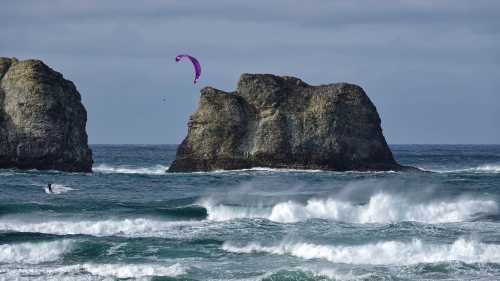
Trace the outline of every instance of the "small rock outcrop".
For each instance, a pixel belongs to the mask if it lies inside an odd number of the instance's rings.
[[[92,165],[92,154],[87,141],[86,127],[87,113],[81,102],[81,97],[74,84],[39,60],[20,60],[0,57],[0,168],[12,168],[68,171],[75,172],[90,172]]]
[[[188,124],[188,135],[178,148],[176,158],[169,168],[171,172],[205,171],[221,169],[229,170],[256,167],[335,170],[339,171],[354,170],[400,170],[404,168],[397,163],[382,134],[381,121],[375,107],[361,87],[352,84],[342,83],[317,86],[312,86],[294,77],[265,74],[243,74],[239,80],[237,90],[229,93],[209,87],[201,89],[201,99],[196,112],[192,115]]]

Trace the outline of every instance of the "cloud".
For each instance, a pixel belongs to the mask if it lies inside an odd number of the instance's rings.
[[[139,2],[134,0],[109,0],[105,1],[97,0],[78,1],[66,0],[20,0],[4,5],[1,14],[3,20],[15,23],[43,22],[48,23],[78,23],[84,21],[98,22],[123,20],[132,21],[162,21],[176,19],[200,19],[207,20],[222,19],[234,22],[250,21],[255,22],[283,22],[288,24],[301,25],[375,24],[380,23],[416,23],[425,24],[459,22],[482,22],[489,25],[492,21],[498,22],[500,3],[494,0],[479,0],[475,1],[461,0],[408,0],[390,1],[360,0],[342,1],[320,0],[309,2],[297,0],[282,0],[272,1],[258,0],[249,2],[245,1],[224,0],[214,1],[185,1],[165,0],[143,1]]]

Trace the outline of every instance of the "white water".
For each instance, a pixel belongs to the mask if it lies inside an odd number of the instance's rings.
[[[345,272],[340,271],[334,268],[326,266],[314,266],[300,267],[299,265],[296,269],[309,273],[315,277],[320,280],[324,280],[325,277],[330,280],[334,280],[338,281],[343,280],[353,281],[360,280],[358,281],[375,280],[381,280],[373,273],[357,273],[352,271],[352,270]]]
[[[91,274],[105,277],[126,278],[136,278],[156,276],[169,276],[173,277],[181,275],[186,273],[186,269],[178,263],[173,265],[168,266],[159,264],[85,264],[80,268]]]
[[[387,174],[398,173],[391,170],[387,171],[336,171],[313,169],[297,169],[281,168],[259,167],[255,167],[246,169],[226,170],[218,170],[198,172],[187,172],[193,174],[230,174],[228,175],[237,174],[260,174],[269,174],[282,173],[286,174],[291,173],[322,173],[345,174]]]
[[[63,235],[69,235],[82,234],[96,236],[100,237],[105,236],[145,237],[181,237],[196,232],[202,226],[203,222],[189,221],[163,221],[140,218],[135,219],[125,219],[121,220],[117,219],[101,220],[96,221],[92,220],[76,221],[64,220],[35,222],[19,220],[6,220],[0,221],[0,231],[34,232],[41,233]]]
[[[113,166],[105,164],[100,164],[92,168],[93,172],[104,173],[111,173],[130,174],[134,174],[157,175],[162,175],[166,173],[168,166],[158,165],[147,167],[142,167],[120,166]]]
[[[0,263],[18,263],[35,264],[54,261],[61,259],[62,255],[70,251],[72,247],[72,242],[69,240],[64,240],[60,241],[31,243],[4,244],[0,245]]]
[[[500,164],[496,164],[498,165],[483,165],[472,169],[479,172],[485,172],[500,173]]]
[[[479,166],[468,168],[449,170],[438,170],[440,169],[432,170],[427,170],[430,171],[440,173],[491,173],[500,173],[500,164],[487,164]]]
[[[279,168],[259,167],[255,167],[253,168],[244,169],[232,170],[217,170],[210,172],[213,173],[219,173],[240,172],[275,172],[280,173],[278,172],[285,173],[297,172],[304,173],[309,173],[326,172],[323,170],[303,169],[295,169]]]
[[[275,246],[263,246],[258,243],[253,243],[243,246],[237,246],[227,242],[223,244],[223,250],[236,253],[245,253],[264,252],[279,255],[290,255],[305,259],[324,259],[335,263],[389,265],[404,265],[422,263],[431,263],[453,261],[461,261],[467,263],[500,263],[500,245],[483,243],[472,240],[459,239],[450,244],[432,244],[424,242],[415,238],[412,242],[406,242],[390,241],[368,244],[352,246],[317,245],[318,244],[306,243],[284,242]]]
[[[21,267],[5,266],[0,267],[0,280],[58,280],[83,280],[87,281],[94,280],[114,280],[118,278],[126,279],[131,278],[134,280],[150,280],[154,276],[160,276],[175,277],[186,273],[186,268],[179,264],[168,265],[158,264],[99,264],[88,263],[84,264],[80,264],[56,267],[52,266],[28,267],[25,268]]]
[[[334,198],[322,199],[310,199],[305,204],[292,201],[282,202],[268,208],[258,207],[245,207],[218,205],[207,200],[199,203],[208,210],[208,220],[222,221],[240,218],[265,218],[275,222],[290,223],[316,218],[355,223],[387,223],[405,221],[414,221],[428,223],[438,223],[459,222],[469,220],[475,213],[496,213],[498,209],[497,203],[492,200],[470,199],[464,198],[453,201],[440,201],[421,203],[416,204],[405,198],[385,193],[378,193],[373,195],[366,204],[358,205],[351,202],[338,200]]]
[[[58,184],[52,184],[51,186],[52,192],[49,191],[48,187],[45,187],[44,189],[45,193],[50,194],[60,194],[65,193],[74,190],[76,190],[72,188],[64,185]]]
[[[212,200],[209,199],[205,200],[201,200],[198,204],[204,207],[207,211],[208,216],[207,219],[214,221],[225,221],[233,219],[242,218],[268,218],[270,212],[270,208],[266,208],[258,206],[254,207],[248,207],[228,206],[220,204],[215,204]]]

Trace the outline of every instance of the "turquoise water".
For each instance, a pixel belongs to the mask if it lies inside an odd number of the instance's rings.
[[[500,146],[459,146],[403,145],[391,146],[396,157],[402,164],[417,166],[429,172],[419,173],[373,172],[338,172],[259,169],[202,173],[165,173],[167,166],[174,159],[176,146],[116,146],[98,145],[92,147],[95,161],[93,174],[7,170],[0,170],[0,280],[431,280],[500,280]],[[44,189],[47,182],[54,182],[54,194],[47,194]]]

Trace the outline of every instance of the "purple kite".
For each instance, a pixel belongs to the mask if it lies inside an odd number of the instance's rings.
[[[195,70],[195,76],[194,83],[196,83],[199,78],[201,74],[201,66],[198,60],[195,58],[189,55],[185,54],[181,54],[176,56],[175,61],[178,62],[183,58],[185,58],[185,57],[189,59],[193,65]]]

